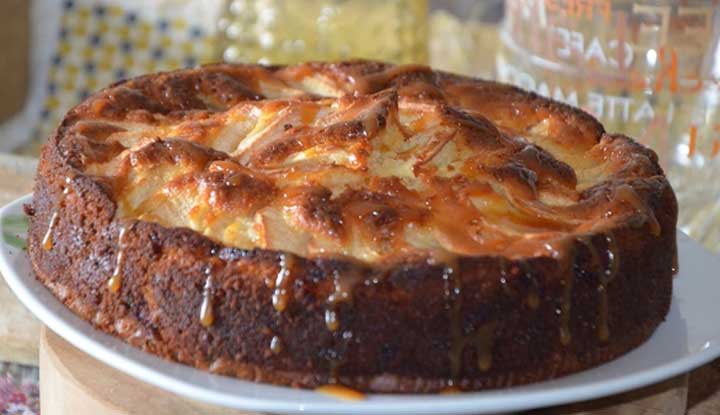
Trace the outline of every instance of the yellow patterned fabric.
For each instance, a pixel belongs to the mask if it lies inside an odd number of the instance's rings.
[[[55,47],[48,67],[46,91],[36,129],[33,133],[31,142],[24,145],[21,151],[34,153],[61,119],[65,112],[93,92],[113,82],[149,72],[189,67],[216,60],[215,38],[213,31],[182,16],[173,16],[169,13],[144,13],[142,9],[135,9],[119,4],[105,4],[95,1],[63,1]],[[179,2],[165,2],[173,6]]]

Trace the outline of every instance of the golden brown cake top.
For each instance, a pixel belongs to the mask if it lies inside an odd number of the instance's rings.
[[[333,64],[311,63],[295,66],[219,65],[146,76],[117,84],[94,95],[69,113],[59,131],[71,165],[107,184],[117,204],[117,217],[150,221],[170,227],[188,227],[228,246],[280,250],[304,256],[339,255],[374,262],[420,255],[452,254],[469,255],[501,254],[510,257],[555,255],[555,242],[633,220],[653,232],[660,231],[645,196],[655,187],[656,176],[662,175],[654,154],[626,137],[605,134],[600,124],[583,112],[506,85],[433,71],[423,66],[396,66],[375,62],[350,62]]]

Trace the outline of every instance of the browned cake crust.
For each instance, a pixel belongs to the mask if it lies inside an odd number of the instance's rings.
[[[586,369],[620,356],[645,341],[668,313],[676,258],[676,198],[652,152],[623,136],[606,134],[596,120],[581,111],[505,85],[431,71],[423,67],[394,67],[372,61],[335,64],[307,64],[289,68],[233,65],[219,65],[141,77],[103,89],[69,112],[43,149],[30,207],[29,253],[37,278],[74,312],[98,328],[158,356],[221,374],[262,382],[308,387],[337,382],[367,392],[436,392],[453,385],[465,390],[505,387],[548,379]],[[247,249],[224,243],[221,237],[167,224],[166,219],[119,211],[128,175],[146,165],[200,163],[204,168],[220,159],[235,163],[243,157],[211,149],[194,139],[158,136],[141,145],[108,138],[132,124],[155,125],[172,120],[198,120],[191,130],[205,136],[201,121],[244,102],[266,100],[267,82],[298,92],[292,101],[320,101],[319,92],[304,90],[292,82],[318,74],[353,100],[388,91],[398,97],[437,105],[480,143],[477,153],[486,153],[484,138],[524,136],[544,121],[552,140],[516,149],[492,167],[491,178],[507,188],[512,200],[531,200],[567,182],[572,202],[563,208],[553,206],[553,216],[577,220],[570,226],[541,233],[526,244],[521,232],[496,245],[481,242],[482,231],[471,235],[473,240],[434,250],[404,250],[394,241],[393,252],[368,261],[353,255],[286,252],[267,248]],[[219,181],[243,194],[215,192],[213,197],[237,197],[227,211],[245,212],[269,198],[276,184],[253,175],[254,159],[237,163],[245,174],[239,184]],[[322,195],[299,204],[315,232],[342,233],[347,221],[347,210],[333,211],[333,196]],[[557,148],[568,148],[603,165],[602,178],[582,188],[579,168],[553,156]],[[405,211],[387,200],[388,218],[372,225],[373,235],[383,235]],[[374,135],[369,126],[348,122],[339,134],[347,140]],[[133,146],[126,171],[119,167],[110,174],[94,167],[118,157]],[[462,228],[470,226],[459,209],[446,211]],[[385,128],[388,112],[379,112],[372,128]],[[552,221],[532,211],[528,223]],[[522,159],[523,149],[550,149]],[[266,157],[286,151],[278,145]],[[396,191],[391,200],[404,200]],[[208,178],[201,186],[217,184]]]

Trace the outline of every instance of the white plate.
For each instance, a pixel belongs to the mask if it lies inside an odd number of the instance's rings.
[[[253,383],[212,374],[158,358],[94,329],[91,325],[73,314],[33,277],[26,252],[18,245],[26,235],[21,204],[31,202],[31,196],[25,196],[0,210],[0,270],[17,297],[48,327],[77,347],[110,366],[153,385],[193,399],[233,408],[272,413],[356,414],[480,414],[508,412],[548,406],[601,397],[647,385],[690,370],[720,355],[720,325],[716,320],[720,313],[720,260],[683,234],[678,234],[681,272],[675,281],[672,306],[668,318],[644,345],[614,361],[587,371],[555,380],[501,390],[450,395],[370,395],[367,400],[357,402],[341,401],[310,391]]]

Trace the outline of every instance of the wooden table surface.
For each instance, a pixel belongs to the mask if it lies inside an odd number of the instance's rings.
[[[628,393],[581,404],[532,412],[533,414],[556,415],[582,414],[605,415],[663,415],[667,414],[666,408],[677,404],[678,399],[685,399],[684,389],[685,378],[682,376],[659,384]],[[0,360],[20,362],[27,364],[37,364],[37,349],[39,342],[40,324],[23,306],[19,304],[1,278],[0,281]],[[720,415],[720,358],[694,371],[689,374],[687,397],[687,415]],[[0,154],[0,206],[30,191],[36,160]]]

